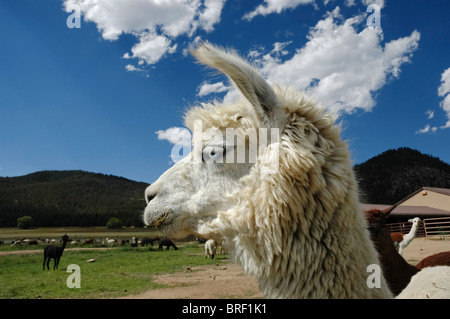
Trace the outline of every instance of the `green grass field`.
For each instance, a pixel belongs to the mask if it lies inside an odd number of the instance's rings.
[[[58,270],[53,270],[53,259],[50,264],[50,270],[43,270],[43,252],[35,253],[26,250],[43,250],[43,245],[13,247],[9,244],[0,245],[0,251],[23,250],[22,254],[0,256],[0,299],[21,298],[109,298],[136,294],[152,288],[163,288],[164,286],[152,282],[152,275],[182,271],[187,267],[228,262],[227,256],[219,256],[213,260],[204,258],[204,246],[195,242],[185,243],[176,243],[179,249],[158,251],[156,245],[152,247],[144,247],[116,246],[110,249],[85,249],[85,246],[78,246],[80,250],[65,250],[60,262]],[[67,272],[67,268],[71,263],[80,266],[80,280],[81,288],[71,288],[67,287],[67,281],[72,272]],[[29,232],[27,237],[33,238],[42,237],[43,232],[56,236],[66,232],[70,233],[70,229],[46,230],[35,231],[34,236]],[[81,229],[87,238],[100,233],[104,236],[115,237],[110,230],[104,232],[97,229]],[[0,237],[3,241],[6,237],[26,237],[7,234],[8,230],[0,229]],[[95,259],[94,263],[87,263],[88,259]],[[145,230],[134,230],[134,235]],[[124,238],[130,235],[128,232]],[[68,245],[67,248],[74,248]]]

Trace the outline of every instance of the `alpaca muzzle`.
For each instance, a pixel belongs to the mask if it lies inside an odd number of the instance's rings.
[[[153,221],[151,226],[158,227],[162,225],[166,221],[168,216],[169,216],[169,213],[164,213],[160,216],[159,216]]]

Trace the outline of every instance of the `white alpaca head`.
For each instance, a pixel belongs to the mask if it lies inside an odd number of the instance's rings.
[[[286,115],[279,106],[277,95],[270,85],[249,65],[234,52],[227,52],[208,44],[203,44],[192,52],[200,62],[220,70],[230,78],[246,99],[232,105],[206,105],[191,109],[185,116],[185,123],[193,133],[193,151],[187,156],[163,174],[159,179],[146,189],[145,196],[148,204],[144,214],[145,224],[158,226],[160,230],[169,233],[195,233],[202,234],[200,228],[218,216],[218,212],[226,210],[235,204],[230,197],[239,187],[242,177],[246,176],[258,161],[258,157],[269,157],[268,149],[275,149],[279,138],[280,129],[285,125]],[[276,171],[278,167],[266,159],[264,168]],[[276,164],[279,158],[272,156]]]
[[[416,218],[410,219],[407,221],[413,223],[413,225],[418,226],[420,225],[421,219],[418,217],[414,217]]]
[[[264,198],[261,204],[269,198],[263,194],[268,191],[280,201],[287,195],[292,184],[286,185],[285,175],[292,174],[308,192],[325,185],[323,172],[314,168],[331,165],[334,171],[326,169],[332,179],[343,176],[342,180],[331,183],[329,190],[332,194],[329,199],[335,202],[334,196],[347,200],[341,193],[349,191],[355,185],[345,186],[346,181],[353,178],[348,157],[346,145],[340,139],[340,129],[334,125],[336,119],[331,115],[326,113],[311,100],[290,88],[284,89],[269,85],[257,71],[233,51],[224,51],[205,42],[191,52],[201,63],[217,69],[226,74],[245,98],[233,104],[203,104],[188,111],[185,117],[185,124],[193,133],[193,151],[163,174],[160,178],[147,188],[145,194],[147,205],[144,214],[144,223],[155,226],[165,233],[181,235],[187,233],[192,233],[214,238],[215,232],[213,225],[221,212],[227,211],[241,203],[243,189],[251,188],[250,183],[265,182],[264,189],[256,190],[252,197],[257,193]],[[229,140],[227,135],[230,128],[236,137]],[[280,186],[276,177],[284,174]],[[245,159],[242,161],[242,148],[245,149]],[[336,157],[326,164],[329,156]],[[278,163],[282,155],[284,164]],[[283,150],[283,155],[279,154],[280,146]],[[271,189],[267,189],[267,184],[271,184]],[[309,205],[305,202],[297,205]]]

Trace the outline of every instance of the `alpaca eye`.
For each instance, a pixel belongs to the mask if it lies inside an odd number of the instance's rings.
[[[220,146],[206,146],[203,150],[202,154],[202,158],[203,162],[208,163],[214,163],[212,162],[219,163],[223,163],[223,159],[225,155],[225,148]]]

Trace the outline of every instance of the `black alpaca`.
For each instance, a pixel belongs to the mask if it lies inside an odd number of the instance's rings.
[[[153,240],[153,239],[146,237],[141,240],[141,245],[143,246],[147,246],[149,243],[152,247],[154,243]]]
[[[178,249],[175,245],[171,240],[167,238],[164,238],[159,241],[159,246],[158,250],[162,251],[163,246],[166,246],[167,248],[168,251],[171,246],[176,250]]]
[[[54,260],[54,266],[53,270],[58,269],[59,262],[65,248],[67,241],[69,241],[69,238],[66,233],[62,238],[62,246],[57,246],[51,245],[47,246],[44,250],[44,255],[43,270],[45,270],[45,264],[47,264],[47,269],[49,269],[49,264],[51,259],[53,258]]]

